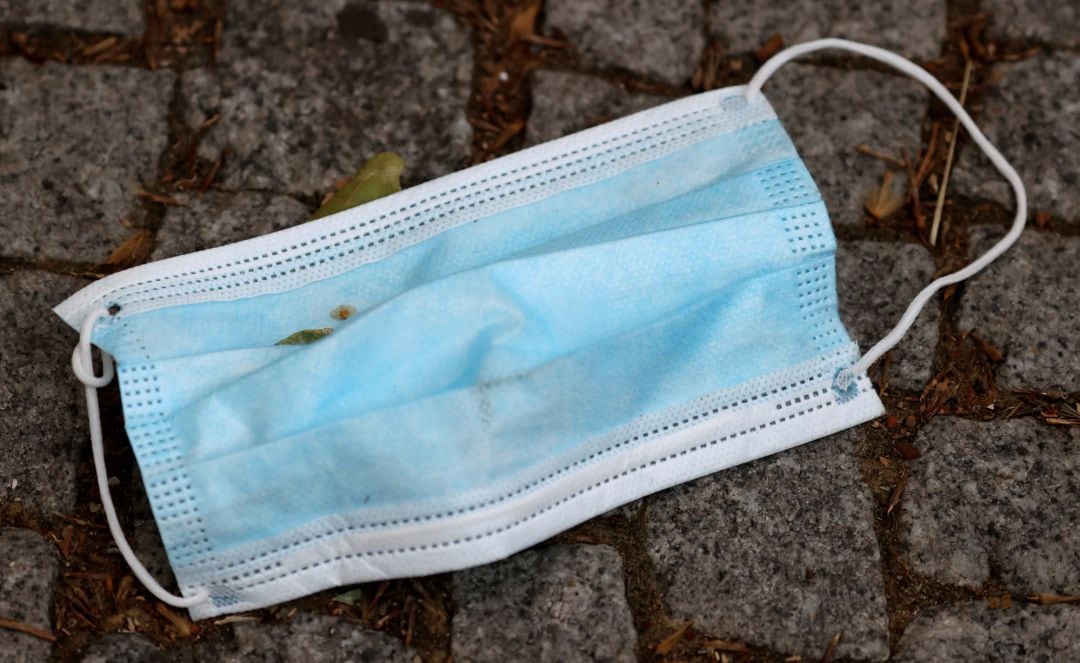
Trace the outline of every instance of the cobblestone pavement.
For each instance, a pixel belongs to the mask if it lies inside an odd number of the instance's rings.
[[[0,628],[0,661],[69,661],[620,660],[1080,660],[1080,316],[1075,299],[1080,261],[1080,24],[1074,0],[921,0],[904,4],[706,0],[673,4],[603,0],[523,0],[515,5],[474,0],[274,0],[113,0],[0,0],[0,458],[0,616],[34,632]],[[703,89],[745,82],[778,41],[790,43],[824,35],[847,36],[903,51],[959,91],[964,69],[961,42],[975,59],[967,106],[1026,179],[1032,224],[1017,247],[986,272],[938,300],[874,374],[889,414],[862,427],[661,493],[609,513],[500,563],[445,576],[343,588],[256,613],[196,624],[154,602],[128,577],[106,534],[90,471],[84,408],[67,362],[74,337],[47,309],[90,281],[119,267],[216,246],[304,222],[324,195],[375,151],[394,150],[406,156],[408,185]],[[1007,188],[966,140],[959,140],[937,245],[926,242],[954,121],[916,85],[863,60],[831,54],[788,66],[766,88],[822,190],[840,238],[837,265],[842,317],[864,349],[888,329],[923,283],[982,251],[1004,232],[1012,204]],[[118,395],[103,392],[108,458],[125,528],[155,573],[168,578],[167,564],[120,424]],[[869,214],[863,202],[881,188],[886,201]]]

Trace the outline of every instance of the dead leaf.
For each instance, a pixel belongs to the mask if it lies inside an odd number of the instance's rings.
[[[164,603],[156,603],[155,606],[156,611],[168,620],[173,627],[182,638],[186,638],[192,636],[200,631],[199,627],[185,617],[172,611]]]
[[[1004,356],[1003,352],[988,342],[979,337],[973,333],[969,333],[970,336],[975,342],[980,351],[989,359],[993,362],[998,363],[1004,360]]]
[[[835,657],[838,646],[842,638],[843,632],[838,632],[831,639],[821,660],[824,663],[832,663]]]
[[[154,240],[151,232],[146,229],[140,229],[131,235],[111,253],[105,264],[118,269],[124,269],[144,263],[150,258],[154,247]]]
[[[894,447],[904,460],[914,460],[920,457],[921,454],[917,448],[911,443],[905,440],[898,440],[894,442]]]
[[[904,200],[904,194],[893,185],[894,175],[892,171],[887,170],[884,175],[880,187],[868,196],[864,204],[866,211],[878,221],[883,221],[900,209]]]
[[[745,644],[738,642],[715,639],[707,641],[702,644],[703,649],[740,653],[751,653]]]
[[[756,50],[755,55],[756,59],[760,62],[764,62],[783,49],[784,45],[783,36],[779,33],[774,33],[766,42]]]
[[[692,625],[693,621],[688,621],[677,629],[658,644],[655,647],[656,653],[662,656],[667,654],[680,642]]]
[[[541,5],[540,0],[534,0],[531,2],[525,3],[514,8],[517,14],[509,21],[508,38],[511,41],[517,40],[522,41],[529,41],[535,35],[536,21]]]
[[[1034,218],[1036,226],[1041,230],[1046,228],[1049,224],[1051,220],[1051,214],[1045,211],[1041,211],[1036,213]]]
[[[908,478],[908,468],[904,467],[901,472],[896,484],[893,490],[888,504],[886,514],[890,515],[898,505],[902,497]]]

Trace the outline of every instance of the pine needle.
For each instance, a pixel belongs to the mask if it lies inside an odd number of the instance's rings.
[[[960,127],[960,121],[958,117],[954,122],[953,131],[950,140],[941,186],[939,190],[929,236],[929,242],[931,246],[935,246],[937,241],[947,188],[949,183],[956,145]],[[965,103],[973,67],[972,62],[969,58],[966,62],[963,81],[959,98],[959,103],[962,108]]]

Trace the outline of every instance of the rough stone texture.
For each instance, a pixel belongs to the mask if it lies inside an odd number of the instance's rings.
[[[921,246],[911,244],[852,241],[839,243],[837,254],[837,282],[841,317],[853,337],[864,352],[891,330],[915,295],[931,281],[935,266],[933,257]],[[889,384],[906,389],[921,390],[930,380],[932,362],[937,343],[940,312],[935,299],[924,310],[913,327],[897,347],[891,351],[892,362],[889,371]]]
[[[1029,229],[1011,250],[967,283],[960,304],[959,324],[962,330],[973,330],[1005,353],[1006,358],[998,377],[1009,386],[1080,391],[1080,312],[1073,296],[1080,269],[1080,238],[1041,234]],[[972,231],[971,255],[981,254],[1004,234],[1000,229],[983,227]]]
[[[882,661],[889,655],[886,602],[873,523],[873,507],[850,447],[862,432],[856,428],[746,465],[730,469],[653,496],[649,510],[648,545],[661,590],[673,619],[694,621],[695,627],[716,637],[747,639],[785,653],[815,655],[839,630],[845,633],[836,655]]]
[[[982,0],[979,7],[984,11],[992,12],[993,18],[989,29],[994,34],[1046,43],[1052,46],[1076,48],[1080,45],[1080,5],[1074,0]]]
[[[651,2],[647,0],[546,0],[546,28],[562,31],[587,65],[623,68],[677,85],[689,81],[699,61],[704,45],[704,11],[701,2]]]
[[[137,37],[143,34],[145,9],[140,0],[0,0],[0,23],[19,25],[41,24],[66,29],[94,32],[108,32]]]
[[[175,587],[175,581],[172,568],[162,542],[156,522],[151,518],[140,518],[133,521],[131,542],[140,560],[154,578],[165,587]]]
[[[848,38],[896,51],[911,57],[929,59],[937,56],[946,34],[946,3],[939,0],[915,0],[903,3],[865,2],[852,2],[848,0],[803,0],[799,2],[755,2],[751,0],[711,0],[709,6],[709,27],[711,35],[731,51],[738,53],[754,51],[767,42],[773,34],[780,33],[786,44],[790,45],[825,37]]]
[[[153,255],[154,259],[166,258],[226,244],[273,232],[307,221],[313,210],[296,200],[287,196],[258,193],[219,193],[212,192],[201,195],[183,195],[176,198],[187,206],[169,208],[157,237],[157,244]]]
[[[920,432],[916,445],[924,455],[913,464],[903,503],[901,536],[909,552],[912,569],[945,582],[973,586],[982,586],[993,573],[1001,577],[1008,587],[1024,592],[1080,594],[1080,506],[1080,430],[1053,428],[1034,419],[976,422],[954,418],[935,418]]]
[[[1075,118],[1080,112],[1080,54],[1065,52],[1041,53],[1033,58],[1013,64],[999,66],[1003,77],[986,93],[980,108],[976,108],[978,124],[1019,173],[1024,182],[1028,197],[1028,208],[1031,213],[1049,212],[1057,219],[1072,223],[1080,222],[1080,127]],[[951,188],[954,193],[997,201],[1011,210],[1014,205],[1011,188],[975,145],[965,144],[957,158]],[[1076,22],[1065,28],[1077,34]]]
[[[921,145],[920,131],[927,105],[927,94],[921,85],[909,79],[871,71],[851,71],[791,63],[779,70],[765,90],[778,115],[791,136],[821,191],[834,224],[859,224],[864,216],[864,201],[869,194],[880,187],[886,165],[877,159],[857,152],[854,146],[863,143],[882,153],[899,156],[902,148],[912,155]]]
[[[0,617],[25,623],[52,632],[51,615],[52,596],[59,571],[59,560],[54,547],[33,531],[12,528],[0,528]],[[22,663],[26,661],[46,660],[51,649],[51,643],[31,635],[7,629],[0,629],[0,663]]]
[[[632,93],[620,86],[591,76],[567,72],[542,70],[534,74],[532,93],[532,108],[527,127],[527,143],[534,145],[567,135],[668,101],[665,97],[647,94]]]
[[[1007,609],[988,609],[983,602],[938,609],[918,616],[908,627],[898,643],[896,655],[893,660],[899,663],[935,661],[1067,661],[1080,659],[1080,610],[1075,606],[1040,606],[1020,605]]]
[[[71,511],[75,505],[75,476],[78,457],[88,444],[85,412],[82,405],[82,388],[71,373],[70,358],[78,337],[48,309],[86,284],[81,280],[33,271],[23,271],[0,277],[0,381],[0,482],[0,503],[20,500],[29,511],[42,514]]]
[[[175,74],[167,71],[150,72],[128,67],[88,66],[75,67],[53,63],[35,65],[20,59],[0,58],[0,201],[0,254],[10,256],[39,256],[100,263],[130,232],[118,222],[136,211],[133,196],[142,182],[154,180],[157,161],[167,141],[166,115]]]
[[[471,132],[464,116],[473,65],[468,31],[449,14],[420,3],[326,0],[268,3],[251,1],[229,3],[229,16],[218,68],[185,73],[182,87],[191,104],[186,118],[194,126],[219,111],[222,119],[203,140],[203,156],[225,155],[220,184],[222,189],[258,189],[307,195],[331,190],[336,180],[352,174],[374,153],[390,150],[402,154],[407,164],[406,185],[454,171],[466,162]]]
[[[625,597],[620,556],[613,548],[600,545],[559,545],[520,553],[502,562],[461,572],[454,576],[454,599],[457,607],[452,626],[452,652],[454,660],[462,663],[514,660],[547,661],[634,661],[637,638]]]
[[[300,613],[289,621],[275,624],[241,623],[235,625],[233,637],[223,642],[218,641],[202,643],[192,649],[193,660],[202,663],[246,663],[253,660],[271,660],[286,663],[306,663],[385,662],[398,661],[412,663],[415,653],[389,634],[370,630],[343,619]]]
[[[82,663],[155,663],[166,659],[166,654],[145,636],[138,634],[125,634],[106,634],[93,642],[83,654]]]

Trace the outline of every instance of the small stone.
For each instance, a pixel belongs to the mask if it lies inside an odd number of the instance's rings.
[[[845,0],[801,0],[797,2],[755,2],[751,0],[709,0],[709,29],[713,37],[733,53],[751,53],[766,43],[772,35],[779,33],[787,46],[821,38],[831,37],[852,39],[899,52],[909,57],[928,59],[936,57],[946,36],[946,3],[935,0],[917,0],[901,3],[869,2],[852,2]]]
[[[946,583],[977,587],[986,584],[993,571],[1009,586],[1044,593],[1080,593],[1080,531],[1075,526],[1080,517],[1080,430],[1055,428],[1031,418],[985,422],[936,417],[920,433],[916,445],[924,454],[912,466],[902,508],[901,539],[908,550],[913,570]]]
[[[871,71],[854,71],[791,63],[779,70],[765,88],[765,93],[794,142],[821,192],[834,223],[845,225],[860,224],[865,217],[864,202],[870,193],[880,188],[885,171],[891,167],[876,158],[856,152],[855,145],[864,144],[881,153],[899,158],[903,149],[912,158],[921,145],[921,128],[927,105],[927,94],[923,86],[907,78]]]
[[[145,10],[143,3],[138,0],[0,0],[0,23],[12,25],[46,25],[52,27],[89,32],[115,33],[131,37],[139,37],[143,34]]]
[[[978,125],[1021,176],[1027,191],[1029,215],[1047,211],[1056,220],[1072,224],[1080,222],[1080,136],[1075,119],[1080,106],[1080,54],[1062,51],[1041,53],[1019,63],[998,65],[1002,78],[986,92],[979,108],[975,109]],[[961,143],[950,187],[952,193],[992,200],[1014,211],[1013,190],[973,143]],[[1075,24],[1063,24],[1063,29],[1077,33]]]
[[[198,644],[192,650],[193,660],[202,663],[244,663],[273,654],[273,660],[285,663],[343,663],[355,661],[399,661],[405,663],[413,663],[415,653],[393,637],[385,633],[371,630],[344,619],[301,613],[286,622],[273,624],[253,623],[238,623],[233,626],[233,637],[224,641],[210,641]]]
[[[0,439],[4,451],[0,456],[0,504],[19,500],[31,513],[71,512],[74,508],[76,496],[75,477],[79,458],[89,442],[81,385],[71,372],[71,355],[78,336],[49,310],[87,283],[78,279],[34,271],[20,271],[0,278],[0,310],[5,311],[4,325],[0,325]]]
[[[817,655],[836,633],[844,632],[836,656],[884,661],[889,655],[886,599],[880,567],[881,561],[873,527],[873,505],[850,448],[862,433],[856,428],[668,490],[651,498],[648,515],[648,549],[671,618],[681,621],[693,620],[696,629],[717,638],[749,639],[772,649],[792,654]]]
[[[921,245],[864,241],[841,241],[837,251],[837,283],[841,318],[863,352],[887,334],[900,318],[910,302],[932,279],[935,268],[934,258]],[[938,339],[939,308],[936,299],[929,302],[914,325],[897,347],[890,351],[892,360],[889,370],[889,384],[900,388],[920,391],[930,380],[932,362]]]
[[[163,660],[175,660],[167,657],[148,637],[136,633],[108,634],[100,637],[89,646],[83,655],[82,663],[156,663]]]
[[[1080,257],[1080,237],[1047,235],[1029,229],[1012,248],[966,284],[960,303],[959,323],[962,330],[975,333],[1005,354],[1004,364],[999,370],[999,380],[1009,386],[1041,389],[1080,390],[1080,310],[1070,292],[1075,285]],[[973,230],[970,250],[972,257],[983,253],[1004,234],[999,228],[980,227]]]
[[[910,623],[898,643],[894,660],[898,663],[933,661],[1071,661],[1080,659],[1080,610],[1075,606],[1015,606],[1009,609],[988,609],[985,603],[970,603],[939,608],[919,615]]]
[[[981,0],[980,9],[991,14],[990,30],[992,34],[1044,43],[1056,48],[1064,49],[1080,47],[1080,6],[1073,0]]]
[[[532,93],[532,108],[527,127],[527,144],[534,145],[551,140],[664,103],[667,98],[656,95],[629,92],[623,87],[595,77],[569,72],[540,70],[534,74]]]
[[[17,621],[51,633],[52,598],[59,575],[59,560],[54,547],[33,531],[14,528],[0,528],[0,617]],[[0,663],[21,663],[25,661],[42,661],[48,659],[52,646],[50,642],[32,635],[0,627]]]
[[[180,195],[175,197],[184,207],[169,207],[157,237],[157,243],[153,256],[155,260],[220,246],[281,230],[305,222],[311,217],[312,209],[289,196],[259,193],[229,193],[209,192],[201,195]]]
[[[453,620],[452,653],[454,660],[463,663],[514,660],[547,661],[634,661],[637,638],[624,590],[621,559],[614,549],[601,545],[555,545],[547,548],[522,552],[504,561],[460,572],[454,576],[454,600],[457,607]]]
[[[104,260],[131,232],[119,222],[138,211],[134,198],[142,183],[156,180],[155,167],[167,140],[166,118],[175,74],[168,71],[147,72],[138,68],[88,65],[75,67],[56,63],[35,65],[20,59],[0,58],[0,200],[0,254],[16,257],[45,257],[96,263]]]
[[[704,11],[701,2],[664,3],[641,0],[547,0],[545,7],[547,29],[564,33],[571,45],[587,65],[619,68],[659,79],[673,85],[681,85],[689,81],[697,65],[704,47]]]
[[[465,115],[473,65],[469,31],[450,14],[420,3],[329,0],[307,0],[293,3],[231,2],[218,67],[184,74],[182,85],[189,110],[184,116],[192,127],[218,112],[222,119],[204,137],[199,154],[209,158],[224,157],[218,186],[224,190],[253,189],[313,196],[331,190],[338,179],[352,175],[371,155],[388,150],[402,155],[406,163],[406,186],[454,171],[467,162],[471,131]]]

